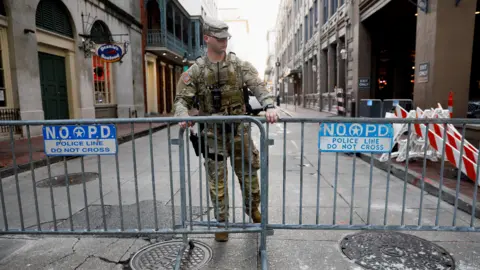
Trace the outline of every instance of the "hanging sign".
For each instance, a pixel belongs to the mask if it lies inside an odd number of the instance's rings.
[[[99,44],[95,46],[95,51],[96,55],[106,62],[107,62],[111,63],[120,61],[126,53],[126,48],[125,44],[121,43],[112,43],[110,44]]]

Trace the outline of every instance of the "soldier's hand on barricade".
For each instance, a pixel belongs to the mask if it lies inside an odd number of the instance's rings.
[[[268,123],[272,124],[278,121],[278,116],[277,109],[273,108],[268,108],[265,115]]]

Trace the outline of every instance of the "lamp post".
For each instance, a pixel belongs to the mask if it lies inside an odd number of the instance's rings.
[[[277,60],[275,64],[276,68],[276,72],[275,85],[275,96],[276,98],[279,93],[276,92],[279,90],[279,72],[280,62],[278,57]]]
[[[344,109],[344,114],[343,116],[347,117],[347,105],[348,107],[347,100],[347,80],[348,72],[347,67],[348,53],[346,49],[344,48],[340,50],[341,57],[344,62],[344,84],[342,96],[344,101],[343,103]]]

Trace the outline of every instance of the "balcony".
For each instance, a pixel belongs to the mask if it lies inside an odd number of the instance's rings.
[[[162,30],[158,29],[149,29],[147,33],[147,50],[152,51],[156,51],[160,52],[165,53],[169,51],[182,57],[187,53],[187,60],[191,61],[195,60],[198,56],[203,56],[205,52],[204,46],[194,48],[190,50],[188,44],[186,44],[172,34],[167,32],[165,35]]]
[[[189,14],[177,0],[168,0],[164,1],[148,0],[146,11],[146,20],[145,24],[148,29],[145,34],[146,36],[146,50],[157,55],[172,61],[182,66],[182,61],[185,56],[191,61],[202,54],[202,31],[201,26],[204,20],[199,16],[190,16]]]
[[[173,52],[181,56],[183,56],[185,52],[189,53],[188,43],[187,45],[181,40],[170,33],[163,31],[159,29],[149,29],[147,33],[147,49],[155,50],[154,47],[159,48],[164,48]]]

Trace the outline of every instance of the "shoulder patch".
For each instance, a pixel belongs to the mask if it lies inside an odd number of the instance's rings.
[[[191,80],[191,76],[190,76],[189,72],[184,72],[182,75],[182,79],[183,83],[187,85],[190,84]]]

